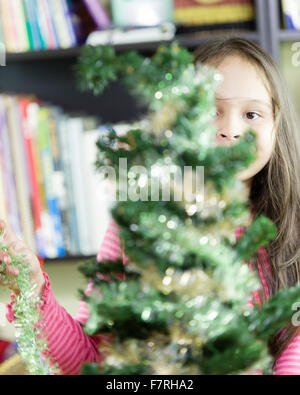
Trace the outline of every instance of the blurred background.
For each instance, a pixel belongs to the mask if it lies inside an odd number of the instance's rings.
[[[96,152],[95,142],[110,121],[121,132],[134,122],[140,122],[147,110],[138,102],[117,82],[111,85],[100,98],[80,91],[72,69],[84,43],[95,45],[112,43],[119,52],[132,49],[151,55],[162,42],[170,42],[175,39],[192,51],[211,37],[225,34],[245,37],[261,45],[276,61],[284,73],[300,117],[300,2],[296,0],[0,0],[0,83],[0,216],[8,221],[17,235],[25,240],[38,255],[45,270],[50,276],[54,292],[59,302],[74,316],[79,304],[78,289],[85,287],[84,280],[77,270],[79,264],[97,253],[109,220],[106,186],[93,169]],[[13,327],[0,317],[0,362],[8,358],[15,350]],[[0,303],[8,303],[9,291],[0,288]]]

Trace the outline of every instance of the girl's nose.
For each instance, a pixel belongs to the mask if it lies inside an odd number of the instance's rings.
[[[241,133],[239,132],[235,132],[227,131],[221,130],[223,131],[219,131],[216,136],[217,143],[221,145],[231,145],[236,143],[239,139],[241,135]]]

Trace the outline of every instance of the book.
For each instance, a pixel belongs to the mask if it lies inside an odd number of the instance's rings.
[[[36,251],[36,247],[34,233],[34,228],[31,207],[31,203],[28,179],[28,174],[26,165],[26,159],[21,129],[21,115],[18,106],[16,97],[8,96],[4,96],[7,114],[9,135],[12,153],[12,158],[16,183],[17,196],[22,228],[23,239],[33,251]]]
[[[95,164],[98,151],[95,143],[106,128],[97,129],[97,120],[93,117],[67,115],[58,107],[47,104],[32,96],[20,95],[16,96],[0,95],[0,217],[7,220],[18,237],[24,240],[28,246],[42,258],[58,258],[67,255],[93,255],[97,253],[110,219],[110,202],[108,198],[106,180],[96,171]],[[119,124],[118,133],[126,132],[122,128]]]
[[[78,223],[76,213],[74,193],[73,187],[71,155],[70,149],[68,132],[69,128],[69,122],[70,118],[67,114],[62,115],[58,124],[57,131],[57,135],[58,139],[59,149],[61,153],[60,158],[61,166],[64,173],[64,181],[65,193],[63,202],[64,206],[63,215],[65,212],[67,222],[66,227],[69,234],[68,240],[69,244],[68,252],[72,255],[80,255],[80,249],[79,236]]]
[[[84,179],[85,177],[81,161],[81,157],[84,128],[84,123],[82,117],[71,117],[68,121],[67,135],[70,155],[71,163],[71,175],[72,189],[75,205],[75,212],[79,239],[80,253],[84,255],[90,255],[92,252],[91,244],[89,234],[89,223],[87,215],[87,211],[88,203]]]
[[[7,8],[8,14],[8,22],[10,25],[10,31],[11,39],[13,42],[14,48],[14,52],[20,52],[20,49],[18,31],[15,18],[16,18],[16,16],[14,10],[14,5],[12,1],[5,1],[4,4],[5,4],[5,8]]]
[[[52,8],[52,4],[51,0],[46,0],[45,4],[46,16],[49,27],[54,38],[55,44],[57,48],[61,48],[61,44],[59,39],[58,28],[58,27],[55,22],[53,9]]]
[[[228,23],[252,21],[255,19],[254,4],[253,0],[213,0],[209,2],[196,0],[174,0],[174,4],[175,8],[174,12],[174,16],[176,23],[184,25],[211,25]]]
[[[14,26],[16,33],[16,43],[18,47],[18,52],[26,52],[30,50],[30,44],[27,31],[25,15],[24,11],[23,2],[22,0],[10,0],[11,8],[12,8],[13,18],[11,22]]]
[[[3,45],[1,44],[5,45],[5,41],[3,29],[3,23],[1,19],[1,14],[0,16],[0,44]]]
[[[71,10],[67,2],[67,0],[61,0],[60,3],[63,10],[63,18],[66,23],[68,30],[69,35],[73,46],[77,45],[78,42],[76,32],[76,25],[74,20],[73,22]]]
[[[28,121],[32,143],[35,170],[39,199],[40,199],[41,209],[40,214],[41,228],[36,227],[36,237],[40,255],[45,258],[50,257],[54,257],[53,236],[53,225],[48,210],[42,167],[40,151],[38,141],[40,116],[39,118],[40,106],[40,102],[36,100],[30,103],[27,109]]]
[[[58,39],[60,48],[69,48],[75,45],[76,41],[74,36],[71,32],[68,25],[68,15],[65,14],[66,8],[66,3],[64,8],[63,0],[49,0],[48,4],[51,12],[57,34]]]
[[[38,50],[43,49],[45,48],[45,44],[43,40],[42,41],[41,33],[39,29],[37,13],[37,10],[35,6],[35,0],[23,0],[25,15],[26,23],[27,27],[28,35],[32,41],[32,45],[34,50]]]
[[[285,29],[296,30],[300,30],[300,1],[298,0],[283,0],[281,1],[283,16],[284,27]]]
[[[65,255],[65,251],[62,228],[61,217],[58,201],[55,191],[54,184],[54,166],[50,143],[49,126],[49,120],[50,108],[41,105],[39,112],[39,124],[37,140],[39,148],[45,190],[48,212],[50,216],[53,245],[52,243],[53,256],[52,254],[48,257],[61,257]]]
[[[5,220],[6,221],[7,221],[9,208],[8,209],[8,204],[9,204],[7,191],[5,187],[5,180],[3,179],[7,178],[7,174],[5,166],[5,160],[3,156],[3,155],[5,148],[3,142],[3,130],[1,130],[5,128],[4,121],[5,123],[4,115],[5,117],[5,113],[2,112],[0,106],[0,218]]]
[[[7,52],[16,52],[17,50],[15,37],[13,28],[12,17],[9,5],[7,1],[5,0],[0,0],[0,15],[2,26],[3,35]]]
[[[25,22],[26,28],[29,44],[30,50],[34,50],[35,48],[35,44],[33,34],[32,25],[30,20],[32,17],[33,16],[29,14],[26,4],[26,0],[23,0],[23,5]]]
[[[22,237],[22,230],[18,206],[15,178],[12,159],[11,148],[9,137],[7,114],[5,104],[4,97],[0,94],[0,155],[2,159],[2,163],[3,179],[5,188],[4,188],[6,197],[7,211],[7,220],[16,236],[20,238]]]
[[[41,216],[42,214],[42,202],[38,183],[37,174],[36,155],[35,157],[34,147],[33,130],[35,126],[32,118],[31,109],[31,105],[34,101],[29,98],[20,98],[19,103],[22,116],[22,125],[23,137],[25,144],[26,159],[28,166],[29,180],[32,212],[34,227],[37,252],[41,257],[46,257],[45,239],[43,233]]]
[[[6,222],[7,220],[8,215],[7,202],[7,197],[5,191],[3,176],[3,159],[1,159],[0,162],[0,218],[5,220]]]
[[[101,0],[83,0],[86,6],[96,25],[97,29],[102,30],[107,28],[110,24],[110,20],[105,10],[100,1]]]
[[[69,212],[68,208],[69,204],[69,199],[68,192],[66,187],[63,157],[64,153],[61,149],[59,139],[59,127],[65,116],[60,108],[56,106],[51,106],[51,110],[49,120],[50,144],[53,160],[54,168],[54,172],[53,174],[55,193],[58,199],[59,207],[61,215],[62,221],[62,229],[64,242],[66,251],[71,252],[71,245],[69,223]]]
[[[82,161],[85,185],[85,190],[88,197],[87,215],[88,221],[89,219],[88,226],[90,231],[91,251],[92,254],[97,254],[104,236],[111,217],[109,209],[110,207],[110,203],[107,188],[107,181],[103,179],[99,172],[97,172],[95,164],[98,152],[96,144],[102,133],[101,128],[94,130],[88,130],[83,133],[82,156]]]
[[[37,7],[37,14],[39,26],[43,40],[46,44],[46,48],[49,49],[55,49],[59,46],[56,38],[54,29],[53,28],[49,11],[48,7],[48,3],[47,0],[35,0],[35,4]]]

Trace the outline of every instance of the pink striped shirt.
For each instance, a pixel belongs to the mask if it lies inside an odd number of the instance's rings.
[[[85,362],[101,362],[103,358],[98,348],[100,343],[110,339],[102,335],[89,336],[83,331],[82,327],[87,321],[89,317],[88,305],[83,301],[81,301],[77,315],[74,319],[67,312],[56,300],[52,292],[49,277],[44,273],[46,283],[43,296],[42,321],[45,336],[48,342],[49,355],[54,363],[58,365],[63,375],[76,375],[80,374],[82,364]],[[290,343],[278,360],[274,368],[274,375],[300,375],[300,333]],[[119,234],[120,230],[117,224],[111,220],[97,256],[97,260],[111,259],[122,258],[125,265],[128,261],[128,258],[123,251]],[[269,297],[267,284],[263,275],[262,268],[258,266],[263,288]],[[265,249],[262,247],[259,251],[263,263],[268,268],[268,262]],[[12,304],[7,305],[8,310],[7,317],[10,322],[14,320]],[[238,227],[235,233],[237,240],[243,232],[243,227]],[[92,292],[93,286],[91,280],[85,293],[88,295]],[[259,296],[258,291],[254,291],[254,297],[255,301],[259,301]]]

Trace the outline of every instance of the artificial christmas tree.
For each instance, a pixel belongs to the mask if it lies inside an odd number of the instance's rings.
[[[110,82],[121,77],[129,89],[149,106],[148,121],[142,129],[129,130],[124,136],[120,136],[112,129],[98,141],[99,154],[96,166],[110,166],[119,180],[117,184],[117,199],[112,208],[112,216],[121,229],[120,236],[129,261],[125,266],[121,260],[97,262],[96,258],[82,266],[81,271],[89,279],[93,279],[94,291],[90,296],[83,296],[90,306],[90,318],[85,329],[89,335],[98,333],[111,335],[111,341],[101,345],[101,352],[107,356],[102,365],[84,365],[83,373],[90,374],[234,374],[258,368],[271,372],[272,360],[268,352],[268,339],[279,329],[283,328],[292,316],[291,306],[300,296],[300,287],[280,291],[265,304],[250,306],[247,302],[252,292],[259,287],[258,277],[248,264],[255,260],[258,247],[267,245],[277,232],[270,220],[251,211],[244,185],[234,175],[253,161],[256,153],[255,134],[250,131],[233,147],[216,147],[214,140],[215,132],[212,121],[215,113],[214,90],[222,78],[216,71],[203,65],[194,65],[193,56],[174,42],[171,46],[161,46],[150,60],[133,51],[117,55],[111,47],[85,47],[77,65],[78,76],[82,87],[100,95]],[[235,229],[243,225],[244,233],[238,242],[234,235]],[[126,164],[129,171],[124,179],[124,168],[119,164]],[[187,180],[183,180],[184,169],[188,169]]]

